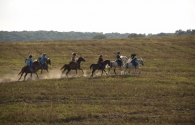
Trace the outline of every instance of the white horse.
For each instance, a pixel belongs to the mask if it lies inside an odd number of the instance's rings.
[[[122,62],[122,66],[120,67],[116,61],[111,61],[110,63],[110,67],[108,69],[108,74],[110,70],[113,66],[114,70],[115,75],[116,74],[115,70],[116,72],[116,68],[120,68],[122,70],[121,68],[126,66],[125,65],[128,60],[129,59],[125,56],[120,55],[122,56],[120,56]]]
[[[136,74],[138,74],[142,71],[141,70],[140,64],[144,65],[144,62],[142,58],[141,59],[137,59],[136,62],[139,64],[135,67],[131,62],[131,60],[127,60],[129,61],[125,64],[124,75],[127,69],[129,69],[128,73],[130,74],[130,69],[135,68],[135,74],[136,72],[137,67],[139,70],[140,71]]]

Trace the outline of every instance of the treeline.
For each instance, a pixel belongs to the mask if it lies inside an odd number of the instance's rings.
[[[4,42],[21,41],[41,41],[46,40],[50,41],[59,40],[83,40],[98,39],[102,39],[101,35],[105,35],[106,36],[102,38],[127,38],[129,34],[112,33],[102,34],[104,33],[90,32],[66,32],[48,31],[15,31],[11,32],[5,31],[0,31],[0,42]]]
[[[110,38],[108,39],[121,38],[133,38],[140,37],[159,36],[171,36],[190,35],[195,35],[195,30],[188,30],[186,31],[178,30],[174,33],[167,33],[151,34],[145,35],[147,34],[126,33],[125,34],[115,33],[106,33],[106,34],[94,32],[66,32],[48,31],[14,31],[10,32],[6,31],[0,31],[0,42],[5,42],[22,41],[41,41],[46,40],[50,41],[59,40],[82,40],[99,39],[103,39]]]

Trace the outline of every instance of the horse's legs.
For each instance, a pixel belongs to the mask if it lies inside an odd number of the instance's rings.
[[[102,70],[101,77],[103,73],[103,68]]]
[[[48,68],[46,68],[46,70],[49,74]]]
[[[95,71],[95,69],[93,68],[91,76],[93,77],[93,75]]]
[[[67,78],[68,77],[68,73],[69,73],[71,69],[68,69],[67,73],[66,74]]]
[[[107,76],[108,75],[106,71],[105,70],[104,68],[102,71],[103,74],[103,70]]]
[[[109,68],[108,71],[109,74],[111,68]]]
[[[38,79],[39,79],[37,72],[34,73],[36,74]]]
[[[61,76],[61,78],[63,74],[66,70],[66,69],[65,67],[62,72]]]
[[[81,70],[83,74],[84,74],[83,70],[81,68],[78,70]]]
[[[115,73],[116,68],[114,68],[114,72],[116,76],[116,71]]]
[[[124,72],[124,76],[127,68],[125,67]]]
[[[28,73],[25,73],[24,78],[24,82],[25,80],[25,79]]]
[[[138,67],[139,71],[138,74],[142,73],[141,72],[141,67]]]
[[[18,78],[18,82],[21,78],[24,72],[22,72],[19,79]]]

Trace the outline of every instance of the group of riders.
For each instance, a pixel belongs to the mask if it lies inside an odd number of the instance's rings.
[[[47,62],[47,57],[45,53],[43,53],[38,59],[38,60],[40,63],[42,67],[43,70],[47,65],[46,60]],[[32,55],[28,55],[30,56],[26,59],[25,60],[26,66],[30,67],[30,70],[33,71],[32,65],[33,61]],[[116,56],[116,60],[115,60],[117,63],[120,68],[123,64],[123,61],[122,63],[120,52],[117,52]],[[104,64],[103,63],[104,59],[103,61],[103,56],[101,55],[100,54],[98,60],[97,64],[99,64],[99,69],[102,69]],[[137,60],[136,54],[131,54],[131,62],[134,66],[138,66],[137,65],[136,58]],[[74,51],[72,54],[71,62],[69,63],[77,63],[77,59],[79,58],[76,57],[76,53]]]
[[[115,53],[118,54],[116,56],[116,60],[115,60],[120,68],[123,64],[123,61],[122,63],[120,52]],[[131,54],[131,62],[134,66],[138,66],[137,65],[136,58],[137,60],[136,54]],[[104,56],[100,55],[98,61],[98,63],[100,67],[100,69],[103,68],[103,60],[104,62],[103,57]]]
[[[38,59],[39,63],[40,62],[42,70],[43,69],[45,69],[47,65],[47,57],[45,53],[43,53]],[[33,58],[32,55],[28,55],[30,56],[26,59],[25,60],[26,66],[30,67],[30,70],[33,71],[34,70],[32,66],[33,62]]]

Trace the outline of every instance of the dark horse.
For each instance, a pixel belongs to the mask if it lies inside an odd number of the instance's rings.
[[[24,77],[24,81],[28,73],[31,73],[31,79],[32,77],[32,73],[34,73],[38,76],[36,77],[39,78],[37,72],[40,67],[41,69],[41,66],[39,62],[38,61],[34,61],[31,68],[32,68],[33,71],[32,72],[29,66],[24,66],[21,70],[18,75],[22,74],[21,75],[20,78],[17,80],[19,81],[24,73],[25,73]]]
[[[50,58],[47,58],[46,63],[44,67],[42,65],[40,61],[41,67],[37,70],[41,69],[41,73],[42,75],[42,70],[46,70],[49,74],[48,68],[48,64],[51,65],[51,61]]]
[[[92,74],[91,75],[93,77],[93,74],[98,69],[98,70],[102,70],[101,76],[103,74],[103,70],[107,74],[105,70],[105,66],[108,65],[110,66],[110,60],[105,60],[105,61],[103,61],[103,67],[101,67],[101,69],[100,69],[100,65],[99,64],[91,64],[90,69],[92,69]],[[93,68],[93,69],[92,68]]]
[[[77,73],[77,69],[81,70],[83,73],[84,73],[82,69],[80,68],[80,64],[82,61],[85,62],[85,59],[81,57],[80,56],[76,62],[78,63],[72,62],[68,63],[70,64],[66,64],[60,69],[62,70],[63,69],[61,76],[61,78],[63,74],[67,69],[68,71],[66,73],[67,78],[68,76],[68,72],[69,74],[70,70],[76,70],[76,75]]]

